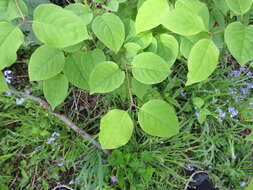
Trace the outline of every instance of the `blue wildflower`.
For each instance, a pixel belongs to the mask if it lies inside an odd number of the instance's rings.
[[[231,155],[231,159],[235,160],[237,158],[236,155],[232,154],[234,155]]]
[[[240,88],[240,92],[245,95],[248,94],[249,94],[249,89],[247,88]]]
[[[247,185],[246,182],[242,181],[240,183],[239,181],[239,185],[242,187],[245,187]]]
[[[249,89],[253,89],[253,84],[248,84],[248,87]]]
[[[223,118],[227,115],[226,114],[222,109],[218,108],[217,111],[219,113],[219,117]]]
[[[30,95],[31,93],[31,91],[27,89],[24,91],[25,96],[26,95]]]
[[[23,104],[25,100],[25,98],[16,98],[16,104],[19,105]]]
[[[235,71],[232,71],[230,75],[235,77],[239,77],[241,74],[242,73],[238,70],[233,70]]]
[[[201,115],[199,114],[201,113],[197,112],[194,114],[198,117]]]
[[[187,93],[183,90],[180,91],[181,96],[183,96],[183,97],[187,95]]]
[[[229,88],[229,92],[232,94],[237,94],[237,90],[234,88]]]
[[[248,72],[247,75],[248,76],[250,77],[253,76],[253,73],[252,72]]]
[[[111,182],[114,183],[115,183],[119,180],[114,176],[111,177]]]
[[[50,137],[49,139],[48,137],[47,143],[50,144],[56,140],[56,138],[54,137]]]
[[[187,170],[190,171],[194,171],[194,167],[190,164],[187,165]]]
[[[245,67],[240,67],[239,71],[242,72],[244,72],[248,69]]]
[[[230,107],[229,106],[228,111],[230,114],[231,119],[232,118],[238,115],[239,111],[235,108],[234,107]]]
[[[10,91],[8,91],[3,94],[6,96],[11,96],[12,94],[12,92]]]
[[[10,70],[5,70],[4,73],[5,78],[6,82],[10,84],[12,81],[12,76],[11,75],[12,71]]]
[[[215,89],[216,94],[217,93],[220,93],[222,91],[219,89]]]

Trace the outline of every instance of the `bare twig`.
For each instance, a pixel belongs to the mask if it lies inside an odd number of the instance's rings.
[[[206,173],[203,171],[197,171],[193,173],[189,178],[185,186],[184,190],[187,190],[189,186],[190,182],[192,182],[193,177],[197,174],[202,173]]]
[[[81,129],[71,121],[64,115],[54,112],[53,111],[47,102],[43,100],[40,98],[30,95],[28,95],[22,92],[18,91],[14,89],[13,89],[9,91],[13,94],[14,94],[18,95],[36,102],[40,104],[44,109],[48,110],[51,114],[55,116],[60,120],[62,121],[69,127],[77,133],[86,139],[90,141],[92,145],[101,150],[106,154],[110,154],[111,152],[108,150],[102,149],[102,148],[98,142],[90,135],[86,132]]]
[[[55,190],[64,188],[69,190],[73,190],[74,189],[66,185],[59,185],[57,186],[52,190]]]

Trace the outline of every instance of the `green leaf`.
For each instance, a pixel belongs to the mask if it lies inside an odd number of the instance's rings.
[[[192,100],[194,105],[198,107],[199,108],[201,108],[204,104],[204,100],[202,98],[198,97],[194,97]]]
[[[132,135],[134,126],[132,121],[130,117],[127,112],[122,110],[115,109],[110,111],[107,114],[101,118],[100,126],[99,141],[103,149],[114,149],[124,145],[129,141]]]
[[[32,54],[28,67],[28,71],[30,79],[30,81],[36,81],[45,80],[50,78],[56,75],[62,71],[65,63],[65,58],[63,52],[57,49],[45,45],[36,49],[34,53]]]
[[[201,17],[195,14],[191,14],[193,13],[189,11],[187,11],[183,8],[178,8],[168,13],[162,20],[162,24],[168,29],[175,33],[185,36],[189,36],[194,35],[202,31],[206,31],[207,30]]]
[[[188,79],[186,85],[190,85],[194,83],[200,82],[205,80],[212,74],[216,67],[218,63],[219,57],[219,50],[216,46],[212,41],[212,40],[207,39],[203,39],[203,40],[198,41],[193,47],[189,56],[188,63],[188,67],[189,71],[187,77]]]
[[[17,57],[16,53],[20,46],[23,42],[24,40],[24,36],[20,29],[17,27],[12,25],[12,24],[5,22],[0,22],[0,53],[0,70],[4,69],[4,68],[9,66],[15,62],[17,58]]]
[[[208,115],[210,115],[210,111],[204,108],[205,109],[201,109],[197,118],[199,123],[202,124],[206,121]]]
[[[148,91],[151,87],[148,85],[141,83],[135,79],[133,77],[131,81],[132,93],[138,97],[138,98],[143,99],[143,98]]]
[[[101,42],[102,42],[110,49],[116,53],[117,53],[123,44],[125,37],[125,32],[124,25],[120,18],[117,16],[111,13],[106,13],[104,14],[96,17],[92,24],[92,29],[95,34]]]
[[[139,50],[141,50],[140,44],[139,46],[137,43],[131,42],[129,42],[124,45],[126,58],[132,58],[136,56]]]
[[[137,34],[141,32],[149,30],[161,24],[161,18],[169,12],[169,6],[167,0],[148,0],[144,2],[138,11],[138,13],[136,17],[136,22],[135,27],[136,25],[136,30]]]
[[[90,84],[90,89],[91,93],[105,93],[110,92],[118,88],[123,84],[125,77],[125,73],[122,71],[120,69],[116,63],[110,61],[106,61],[97,65],[93,70],[90,75],[89,86]]]
[[[51,106],[53,110],[64,101],[67,96],[68,92],[68,81],[66,77],[64,75],[60,74],[50,79],[43,81],[43,91],[46,99],[49,103]]]
[[[128,40],[126,41],[129,42],[133,42],[138,44],[141,48],[141,49],[145,49],[146,48],[151,44],[153,37],[151,32],[144,32],[137,35],[131,36],[130,36]]]
[[[235,22],[228,25],[225,31],[225,41],[231,53],[241,65],[243,65],[249,61],[253,59],[253,37],[252,39],[253,33],[253,25],[247,26],[244,25],[239,22]]]
[[[177,41],[173,36],[166,34],[162,34],[156,37],[157,41],[157,54],[165,60],[171,66],[175,61],[178,55],[179,50],[179,46]]]
[[[205,3],[203,3],[198,0],[178,0],[175,5],[176,9],[181,8],[185,9],[185,11],[190,12],[193,14],[195,14],[201,17],[204,23],[206,28],[209,28],[209,22],[210,18],[209,11]]]
[[[159,56],[153,53],[149,52],[145,52],[140,54],[135,57],[133,61],[132,72],[135,79],[142,83],[147,84],[154,84],[159,83],[166,79],[169,75],[170,71],[168,63]]]
[[[1,0],[0,3],[0,20],[3,20],[10,21],[15,19],[21,17],[21,15],[20,11],[21,11],[24,16],[27,16],[28,12],[28,9],[26,5],[23,0],[5,0]],[[16,1],[17,1],[18,5],[20,9],[20,10],[18,9],[17,6]]]
[[[247,186],[245,190],[252,190],[253,188],[253,178],[252,178],[248,186]]]
[[[191,50],[192,48],[199,40],[204,39],[210,39],[210,36],[205,32],[201,32],[201,33],[191,36],[184,37],[182,36],[181,35],[180,51],[182,55],[186,58],[188,58]]]
[[[170,137],[176,135],[179,131],[179,125],[177,117],[173,107],[164,101],[160,100],[150,100],[150,101],[143,105],[140,110],[138,114],[138,120],[142,129],[147,133],[151,135],[162,137]]]
[[[64,73],[70,82],[76,86],[83,89],[89,89],[89,80],[90,74],[95,66],[99,63],[105,61],[105,56],[101,49],[95,49],[95,50],[83,52],[84,51],[79,51],[75,53],[69,55],[66,59],[66,63],[64,67]]]
[[[33,29],[36,36],[39,40],[47,44],[58,48],[62,48],[66,47],[71,46],[89,38],[86,27],[84,25],[82,19],[71,11],[67,10],[55,5],[51,4],[42,4],[35,9],[34,14]]]
[[[0,72],[0,93],[5,92],[9,90],[9,88],[7,84],[4,76],[2,72]]]
[[[253,143],[253,131],[251,131],[251,132],[246,138],[247,141],[252,141]]]
[[[75,4],[70,4],[63,9],[69,10],[76,14],[76,15],[80,17],[83,22],[84,25],[88,25],[92,20],[93,18],[93,14],[91,9],[86,5],[84,5],[80,3],[73,3]]]
[[[249,11],[252,5],[253,1],[253,0],[226,0],[226,2],[228,6],[234,13],[238,15],[242,15]]]

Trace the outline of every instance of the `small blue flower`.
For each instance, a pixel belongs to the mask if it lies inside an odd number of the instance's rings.
[[[64,162],[60,162],[57,164],[59,167],[64,165]]]
[[[229,92],[232,94],[237,94],[237,90],[234,88],[229,88]]]
[[[13,72],[10,70],[5,70],[4,72],[4,76],[8,76]]]
[[[194,167],[190,164],[187,165],[187,170],[190,171],[194,171]]]
[[[114,176],[111,177],[111,182],[114,183],[115,183],[119,180]]]
[[[239,77],[241,74],[242,73],[238,70],[235,70],[231,72],[230,75],[235,77]]]
[[[24,103],[25,99],[26,98],[16,98],[16,104],[18,105],[22,105]]]
[[[248,69],[245,67],[240,67],[239,71],[242,72],[244,72]]]
[[[248,76],[250,77],[253,76],[253,73],[252,72],[248,72],[247,75]]]
[[[52,133],[51,137],[55,137],[60,136],[60,133],[56,132],[55,132],[53,133]]]
[[[249,89],[247,88],[240,88],[240,92],[245,95],[248,94],[249,94]]]
[[[219,89],[215,89],[216,94],[217,93],[220,93],[222,91]]]
[[[195,114],[198,118],[200,115],[200,113],[199,112],[195,112]]]
[[[49,139],[48,137],[47,143],[50,144],[56,140],[56,138],[54,137],[50,137]]]
[[[181,96],[185,97],[187,94],[184,90],[181,90],[180,92]]]
[[[231,154],[231,159],[235,160],[237,157],[237,156],[233,154],[232,156]]]
[[[234,107],[230,107],[229,106],[228,111],[230,114],[231,119],[232,118],[238,115],[239,111],[235,108]]]
[[[27,89],[24,91],[25,96],[26,95],[30,95],[31,93],[31,91]]]
[[[227,115],[226,114],[222,109],[218,108],[217,111],[219,113],[219,117],[223,118]]]
[[[10,91],[8,91],[3,94],[6,96],[11,96],[12,94],[12,92]]]
[[[71,180],[67,183],[70,185],[72,185],[74,182],[74,180]]]
[[[249,89],[253,89],[253,84],[248,84],[248,87]]]
[[[246,182],[242,181],[240,183],[239,181],[239,185],[242,187],[245,187],[247,185]]]
[[[212,164],[208,164],[208,168],[211,169],[213,168],[213,165]]]

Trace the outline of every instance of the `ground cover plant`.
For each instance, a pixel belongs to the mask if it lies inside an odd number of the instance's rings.
[[[216,189],[243,189],[250,184],[252,173],[252,148],[253,96],[252,63],[253,57],[252,0],[237,1],[231,0],[212,0],[208,1],[192,0],[110,0],[58,1],[2,0],[0,4],[0,90],[0,109],[1,134],[0,163],[3,169],[0,174],[0,184],[2,189],[48,189],[65,184],[75,189],[186,189],[191,175],[198,171],[205,171],[215,183]]]

